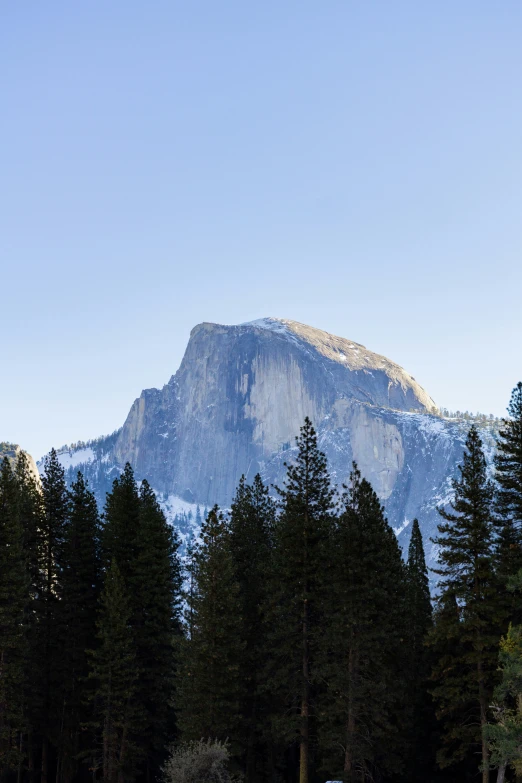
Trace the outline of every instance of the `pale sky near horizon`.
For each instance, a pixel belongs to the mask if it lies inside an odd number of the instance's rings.
[[[442,406],[503,415],[514,383],[522,378],[522,46],[522,5],[516,0],[423,3],[289,0],[285,2],[93,0],[83,3],[29,2],[0,4],[0,268],[3,336],[0,358],[0,440],[16,441],[38,458],[52,446],[105,434],[120,426],[141,389],[165,384],[179,366],[191,327],[202,321],[238,323],[266,316],[288,317],[352,339],[402,364]]]

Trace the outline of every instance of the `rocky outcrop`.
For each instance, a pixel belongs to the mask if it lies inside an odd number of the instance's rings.
[[[411,375],[395,363],[354,342],[290,320],[264,319],[235,327],[206,323],[194,327],[179,370],[162,389],[148,389],[135,401],[121,430],[108,440],[98,442],[86,467],[96,487],[108,486],[109,475],[129,461],[140,478],[147,478],[161,496],[176,496],[189,503],[229,505],[242,473],[251,480],[258,471],[269,483],[280,484],[285,474],[284,462],[291,458],[296,436],[306,415],[313,420],[336,483],[340,486],[348,480],[353,459],[375,487],[399,536],[406,543],[411,520],[418,515],[426,537],[435,532],[438,504],[448,499],[451,479],[462,456],[466,426],[440,418],[433,400]]]
[[[3,442],[0,445],[0,459],[7,457],[13,466],[21,452],[25,453],[28,461],[30,471],[39,483],[40,479],[39,471],[33,458],[29,453],[23,451],[19,445]]]

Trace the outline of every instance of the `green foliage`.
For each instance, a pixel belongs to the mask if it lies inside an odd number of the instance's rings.
[[[270,703],[261,689],[266,658],[270,653],[266,640],[268,629],[263,609],[267,603],[268,573],[272,547],[273,529],[276,511],[275,504],[258,474],[251,485],[247,484],[245,478],[241,478],[231,509],[230,520],[230,546],[235,572],[235,578],[239,587],[241,624],[238,630],[244,647],[240,660],[240,677],[245,698],[240,709],[243,717],[240,741],[242,746],[240,762],[248,782],[261,779],[268,766],[267,761],[269,754],[267,746],[269,729],[268,722]]]
[[[479,435],[475,427],[471,427],[466,443],[466,450],[460,470],[461,477],[453,482],[455,494],[451,511],[439,509],[444,522],[439,525],[440,536],[433,541],[441,547],[439,558],[441,566],[437,571],[442,577],[432,644],[440,651],[432,676],[434,684],[432,692],[438,708],[438,716],[443,724],[442,735],[443,746],[438,755],[441,766],[452,764],[481,748],[484,782],[487,778],[488,748],[482,737],[482,728],[487,722],[487,712],[495,678],[496,648],[498,643],[500,623],[496,583],[493,568],[493,548],[494,530],[492,520],[493,487],[486,474],[486,464]]]
[[[39,532],[39,569],[42,576],[41,589],[34,604],[37,617],[35,646],[33,650],[40,702],[36,720],[38,731],[42,739],[41,765],[44,782],[49,772],[51,748],[60,745],[63,700],[61,696],[62,671],[65,661],[64,629],[61,620],[60,601],[63,593],[64,552],[68,511],[68,494],[63,470],[54,448],[45,459],[42,480],[43,515]]]
[[[86,707],[90,684],[87,678],[89,668],[88,649],[92,646],[96,631],[96,622],[101,572],[99,551],[100,537],[100,523],[95,497],[88,489],[83,474],[79,473],[68,494],[68,520],[65,531],[60,610],[60,630],[64,651],[60,685],[61,691],[61,729],[58,742],[60,775],[66,780],[70,780],[78,770],[78,761],[88,750],[90,738],[85,736],[82,725],[88,718]]]
[[[512,766],[518,778],[522,773],[522,626],[510,626],[507,635],[500,640],[499,666],[501,673],[501,680],[494,692],[494,701],[492,709],[495,720],[484,727],[484,736],[489,745],[491,752],[491,765],[495,767]]]
[[[347,782],[415,783],[419,780],[467,782],[476,778],[482,753],[482,780],[488,780],[488,767],[498,765],[500,780],[505,764],[522,776],[522,626],[506,620],[517,617],[522,571],[517,567],[522,534],[522,386],[517,385],[502,432],[496,461],[498,488],[494,497],[477,428],[470,429],[452,508],[442,509],[438,535],[440,588],[433,619],[421,531],[414,519],[406,565],[376,494],[354,465],[349,488],[338,505],[312,423],[305,420],[277,507],[258,475],[250,485],[242,478],[227,518],[215,506],[202,523],[201,538],[188,546],[185,624],[181,620],[182,578],[177,539],[146,480],[139,486],[128,464],[107,497],[103,526],[85,478],[79,473],[68,492],[56,451],[47,456],[41,488],[30,472],[27,457],[18,450],[0,469],[0,777],[8,783],[77,783],[93,776],[109,783],[154,782],[163,771],[165,783],[231,783],[231,770],[245,775],[246,783],[321,781],[321,770]],[[489,437],[496,423],[481,417],[481,432]],[[166,764],[166,748],[180,736],[189,743],[175,746]],[[439,773],[433,770],[434,741],[438,741]],[[429,669],[434,705],[426,691]],[[498,643],[502,633],[500,669],[497,673]]]
[[[349,488],[344,497],[344,509],[333,529],[328,557],[329,583],[325,596],[324,623],[316,675],[325,686],[319,700],[319,737],[325,769],[337,778],[351,783],[400,770],[400,741],[399,730],[402,720],[405,666],[404,647],[406,628],[404,607],[405,571],[395,536],[388,525],[376,494],[354,464]]]
[[[176,729],[173,702],[181,632],[181,568],[178,556],[179,539],[167,522],[153,491],[145,480],[138,489],[131,466],[127,463],[120,478],[114,481],[112,492],[108,494],[105,509],[105,523],[102,534],[102,558],[105,564],[116,561],[127,594],[136,668],[139,674],[135,685],[134,702],[141,721],[140,737],[135,742],[143,767],[142,771],[149,777],[158,775],[167,741],[175,735]]]
[[[102,772],[104,783],[116,783],[122,780],[133,780],[136,776],[141,754],[139,736],[144,724],[144,716],[137,699],[139,675],[134,635],[131,623],[131,605],[126,587],[115,559],[108,569],[101,598],[100,612],[97,627],[98,646],[91,653],[91,670],[89,675],[93,686],[92,695],[94,716],[90,725],[100,739],[100,751],[94,763]]]
[[[133,471],[129,463],[127,463],[121,476],[114,480],[112,490],[107,496],[104,512],[104,518],[105,522],[102,535],[102,562],[106,569],[114,559],[118,564],[119,570],[132,595],[134,569],[137,553],[137,540],[139,528],[140,508],[139,495]]]
[[[323,611],[323,596],[332,573],[326,555],[328,542],[333,522],[334,498],[324,454],[318,449],[316,432],[307,417],[297,440],[298,453],[294,464],[289,466],[284,487],[280,491],[280,515],[275,525],[268,614],[270,655],[266,667],[266,685],[277,708],[273,716],[273,729],[277,738],[299,746],[301,783],[307,782],[314,748],[317,698],[314,668],[319,641],[324,630]]]
[[[435,749],[434,745],[435,713],[432,699],[427,689],[431,666],[430,653],[427,647],[427,640],[433,624],[428,575],[425,559],[423,540],[418,521],[414,518],[408,553],[406,576],[407,643],[408,647],[405,658],[407,662],[406,673],[407,703],[409,711],[407,732],[409,749],[404,780],[416,781],[422,774],[426,779],[432,776],[435,758]]]
[[[499,534],[497,548],[498,570],[505,581],[522,567],[522,382],[519,382],[513,391],[508,409],[509,418],[503,420],[499,435],[495,460],[496,473],[495,477],[497,486],[495,503],[498,516]],[[519,615],[517,621],[522,620]]]
[[[193,581],[193,591],[187,596],[190,633],[183,646],[183,677],[177,701],[181,714],[180,718],[183,737],[189,740],[214,737],[224,741],[230,736],[236,739],[240,733],[241,709],[245,696],[245,686],[240,677],[241,659],[246,645],[241,637],[241,607],[240,590],[231,553],[229,526],[216,505],[208,514],[201,531],[201,544],[195,547],[190,570]],[[232,748],[234,755],[241,749],[235,744]]]
[[[136,540],[136,559],[133,565],[132,586],[133,591],[131,602],[136,608],[134,624],[137,660],[140,673],[137,697],[145,710],[146,723],[140,739],[144,746],[147,769],[155,775],[164,759],[165,746],[175,733],[175,718],[172,705],[174,694],[177,652],[181,632],[181,569],[178,557],[179,539],[173,529],[169,526],[152,490],[147,481],[143,481],[139,494],[139,523]]]
[[[29,601],[29,579],[24,550],[23,530],[19,510],[19,489],[8,459],[4,457],[0,470],[0,776],[18,768],[23,760],[20,749],[22,736],[26,726],[26,709],[24,689],[28,652],[26,614]]]

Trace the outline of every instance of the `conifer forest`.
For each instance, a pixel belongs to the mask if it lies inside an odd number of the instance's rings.
[[[178,534],[167,522],[153,489],[127,464],[100,508],[81,472],[69,487],[55,450],[46,457],[40,481],[31,473],[25,453],[2,461],[0,477],[0,783],[227,783],[322,783],[328,779],[348,783],[491,783],[522,780],[522,382],[513,389],[507,417],[501,422],[493,470],[487,467],[479,427],[471,424],[451,504],[441,508],[437,537],[425,542],[415,519],[408,551],[402,553],[375,491],[354,462],[347,486],[334,487],[311,420],[306,419],[297,438],[297,458],[289,464],[282,487],[266,486],[259,474],[250,485],[243,477],[229,509],[212,508],[203,519],[200,535],[181,550]],[[437,571],[430,576],[424,559],[426,546],[438,547]]]

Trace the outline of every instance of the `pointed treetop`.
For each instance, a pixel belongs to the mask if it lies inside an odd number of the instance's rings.
[[[423,544],[423,539],[418,520],[416,517],[413,521],[412,530],[408,553],[408,565],[410,569],[420,574],[427,574],[427,569]]]

